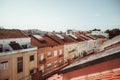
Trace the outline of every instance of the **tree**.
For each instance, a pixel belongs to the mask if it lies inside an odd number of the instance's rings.
[[[100,29],[96,29],[96,28],[91,31],[102,31]]]
[[[109,37],[110,39],[118,35],[120,35],[120,29],[116,28],[115,29],[109,30],[109,29],[104,32],[109,34]]]

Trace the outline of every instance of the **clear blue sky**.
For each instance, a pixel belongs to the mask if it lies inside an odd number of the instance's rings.
[[[64,31],[67,29],[71,29],[88,30],[98,28],[102,30],[110,29],[115,28],[119,28],[120,26],[120,0],[0,0],[0,26],[4,26],[6,28],[25,29],[39,29],[47,31],[54,31],[52,30],[60,31],[60,30]]]

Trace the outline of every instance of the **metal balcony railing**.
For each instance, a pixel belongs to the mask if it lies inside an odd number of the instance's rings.
[[[46,63],[46,59],[44,57],[44,59],[39,61],[39,64],[43,64]]]

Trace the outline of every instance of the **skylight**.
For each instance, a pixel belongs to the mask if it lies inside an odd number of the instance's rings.
[[[90,38],[85,36],[81,34],[80,36],[86,38],[86,39],[90,39]]]
[[[64,39],[64,37],[58,34],[56,34],[54,35],[60,38],[60,39]]]
[[[76,39],[78,38],[74,35],[70,34],[70,36]]]
[[[33,35],[34,37],[38,39],[42,39],[43,38],[39,35]]]

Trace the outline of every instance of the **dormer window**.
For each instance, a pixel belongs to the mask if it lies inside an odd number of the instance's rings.
[[[22,49],[20,45],[18,45],[20,44],[15,42],[15,41],[12,41],[12,43],[11,41],[9,45],[12,47],[13,50],[17,50]]]
[[[4,45],[0,44],[0,52],[4,51],[3,50],[3,46]]]
[[[26,45],[22,45],[23,48],[26,49],[27,49],[27,43]]]

